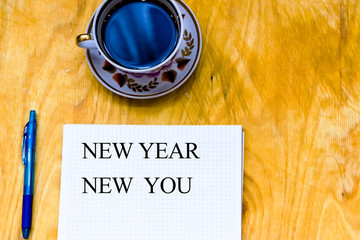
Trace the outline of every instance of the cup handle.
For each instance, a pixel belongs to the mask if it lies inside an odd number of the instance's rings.
[[[82,48],[90,49],[97,48],[95,41],[96,40],[93,40],[90,34],[81,34],[76,37],[76,42],[77,46],[81,47]]]

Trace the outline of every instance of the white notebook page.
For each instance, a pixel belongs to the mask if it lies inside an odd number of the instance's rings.
[[[60,205],[58,239],[62,240],[81,239],[167,240],[236,240],[241,239],[243,157],[243,131],[241,126],[155,126],[111,125],[64,125]],[[122,151],[120,157],[117,151],[121,150],[122,143],[125,151],[129,149],[127,157]],[[126,185],[122,185],[122,179]]]

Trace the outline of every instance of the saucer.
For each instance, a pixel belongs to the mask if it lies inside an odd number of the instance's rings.
[[[183,39],[179,51],[171,62],[165,67],[156,73],[146,74],[134,74],[126,73],[113,66],[102,57],[97,49],[86,49],[85,51],[87,60],[91,70],[100,83],[113,92],[119,95],[130,98],[139,99],[147,99],[159,97],[172,92],[186,82],[196,68],[200,57],[202,45],[201,33],[199,25],[195,16],[189,7],[185,3],[180,0],[175,0],[182,14],[184,25],[184,32]],[[93,23],[93,16],[87,28],[87,33],[90,33]]]

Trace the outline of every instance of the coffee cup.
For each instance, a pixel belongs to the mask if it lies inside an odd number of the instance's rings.
[[[77,36],[76,41],[79,47],[90,49],[96,48],[103,57],[112,65],[122,71],[127,73],[140,74],[153,73],[160,70],[171,62],[179,50],[183,36],[183,21],[181,13],[177,5],[174,0],[105,0],[98,8],[94,14],[94,23],[89,34],[81,34]]]

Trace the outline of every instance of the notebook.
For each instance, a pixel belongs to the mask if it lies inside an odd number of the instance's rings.
[[[81,239],[165,240],[236,240],[241,239],[244,134],[241,126],[143,126],[121,125],[65,125],[63,131],[63,142],[58,239],[62,240]]]

